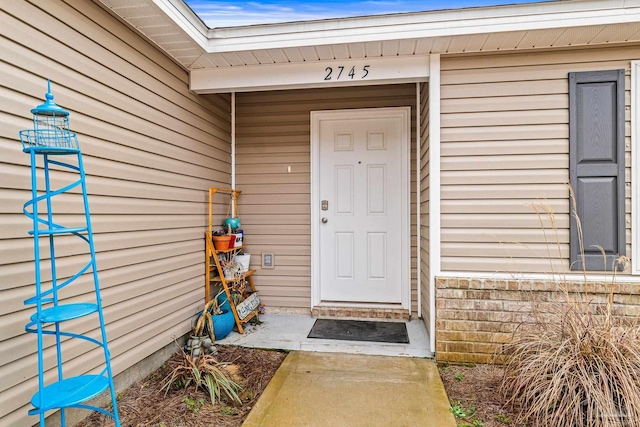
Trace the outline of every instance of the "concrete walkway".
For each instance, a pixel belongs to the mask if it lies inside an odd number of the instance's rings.
[[[421,426],[438,427],[455,427],[455,421],[449,410],[449,403],[435,363],[431,359],[328,353],[318,353],[294,351],[289,354],[245,421],[242,427],[417,427]]]

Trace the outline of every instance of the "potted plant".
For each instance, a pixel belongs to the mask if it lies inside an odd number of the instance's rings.
[[[251,255],[249,254],[245,254],[244,252],[240,251],[234,256],[234,260],[240,267],[240,272],[242,273],[246,273],[249,269],[250,259]]]
[[[223,274],[226,281],[236,281],[242,274],[242,267],[239,263],[235,261],[234,257],[230,257],[227,259],[222,259],[221,264],[223,270]]]
[[[227,234],[224,229],[213,230],[212,236],[213,242],[216,250],[224,250],[229,249],[229,243],[231,239],[231,235]]]

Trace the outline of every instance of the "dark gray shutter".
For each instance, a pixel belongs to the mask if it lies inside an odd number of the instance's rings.
[[[613,261],[617,256],[625,254],[625,174],[624,125],[624,70],[613,70],[609,71],[569,73],[570,91],[570,182],[574,190],[576,200],[577,214],[580,219],[583,237],[584,251],[584,267],[581,258],[577,223],[571,205],[570,242],[571,269],[596,271],[611,270]],[[601,251],[598,247],[602,248],[606,255],[606,262]]]

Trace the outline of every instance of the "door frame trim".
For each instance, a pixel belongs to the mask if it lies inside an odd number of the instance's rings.
[[[319,138],[320,122],[326,120],[337,120],[379,117],[402,117],[404,124],[402,131],[401,158],[401,167],[403,171],[401,178],[401,206],[402,210],[401,233],[401,306],[411,314],[411,262],[410,253],[411,247],[410,224],[410,177],[411,171],[410,158],[411,136],[411,106],[404,107],[393,107],[311,111],[311,148],[311,240],[311,309],[321,304],[320,291],[320,220],[319,189],[320,169],[319,165],[320,155]],[[378,307],[382,304],[371,304],[371,307]],[[355,307],[363,303],[353,303]]]

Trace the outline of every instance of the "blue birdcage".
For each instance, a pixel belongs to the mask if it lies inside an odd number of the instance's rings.
[[[23,130],[19,132],[24,153],[30,154],[32,198],[24,204],[23,213],[32,220],[33,229],[28,233],[33,236],[35,275],[35,295],[24,302],[28,306],[35,306],[35,311],[25,327],[26,331],[37,335],[38,390],[31,399],[32,408],[28,414],[40,416],[40,427],[45,427],[45,413],[60,409],[61,425],[65,426],[65,408],[78,408],[94,410],[114,418],[116,427],[120,427],[103,315],[87,193],[85,173],[77,137],[69,128],[69,113],[54,103],[49,81],[45,102],[31,110],[33,117],[33,129]],[[74,373],[70,375],[65,369],[65,344],[77,338],[100,348],[104,357],[90,372]],[[84,255],[75,255],[80,259],[84,258],[86,263],[75,273],[59,273],[56,251],[56,239],[67,238],[77,238],[85,244]],[[53,219],[58,200],[65,204],[75,199],[81,204],[84,214],[82,223],[69,226]],[[107,410],[86,404],[86,401],[109,389],[113,410]],[[55,365],[45,364],[44,349],[55,346]],[[50,369],[55,369],[58,377],[53,381],[47,381],[44,374]],[[59,171],[66,173],[57,175],[58,188],[54,188],[51,176]],[[91,297],[86,291],[86,282],[93,282]],[[76,302],[73,297],[82,293],[85,302]],[[67,323],[73,319],[85,319],[79,323]],[[78,356],[71,351],[70,359]],[[99,326],[99,334],[92,333]],[[38,183],[44,183],[44,187],[38,188]],[[45,337],[53,340],[45,343]]]
[[[76,134],[70,131],[69,124],[69,112],[57,105],[53,101],[54,96],[51,92],[50,80],[48,83],[48,91],[45,96],[45,102],[31,110],[34,125],[33,129],[24,130],[20,131],[20,136],[23,146],[23,151],[28,148],[75,149],[79,149]]]

